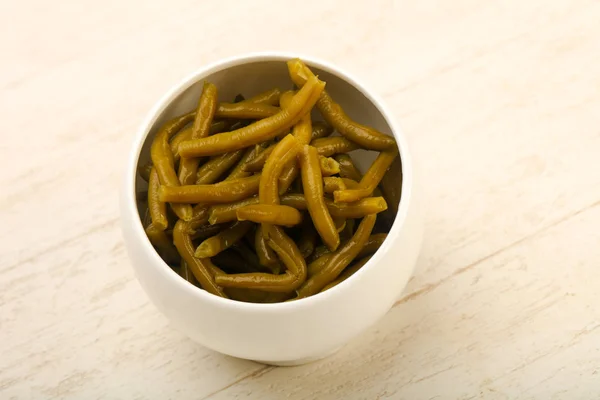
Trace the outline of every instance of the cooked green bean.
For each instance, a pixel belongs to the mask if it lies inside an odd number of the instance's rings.
[[[326,157],[330,157],[336,154],[347,153],[356,150],[360,148],[357,144],[343,137],[335,136],[333,137],[327,137],[316,139],[311,142],[311,145],[315,147],[319,155]]]
[[[237,202],[226,204],[221,204],[215,205],[210,207],[209,216],[208,220],[210,224],[216,224],[234,221],[237,220],[236,212],[239,208],[250,205],[254,205],[259,203],[258,197],[251,197]]]
[[[279,261],[274,251],[268,246],[265,235],[263,235],[262,226],[259,225],[255,233],[255,242],[254,240],[255,250],[260,264],[274,271],[276,270],[279,271],[280,269]]]
[[[299,155],[303,188],[305,193],[307,206],[315,227],[323,241],[331,250],[335,250],[339,245],[339,236],[331,216],[325,204],[323,189],[323,182],[316,149],[309,145],[304,145]]]
[[[301,234],[298,243],[298,247],[303,257],[306,259],[311,256],[315,249],[318,234],[316,231],[312,222],[310,219],[304,219],[302,226]]]
[[[258,121],[238,130],[218,134],[204,138],[182,142],[179,149],[182,156],[187,157],[209,156],[237,150],[271,139],[290,128],[303,116],[311,110],[326,85],[315,77],[308,80],[302,89],[298,91],[289,107],[282,108],[280,112],[272,116]]]
[[[273,292],[287,292],[295,290],[305,281],[307,271],[306,264],[298,248],[292,239],[288,237],[282,229],[276,226],[265,224],[263,227],[263,234],[265,234],[269,245],[277,254],[286,267],[286,272],[280,275],[276,275],[267,273],[253,273],[237,274],[219,275],[215,277],[216,282],[224,287],[238,287],[258,289]]]
[[[296,209],[288,206],[269,204],[257,204],[255,205],[250,205],[237,209],[236,213],[238,221],[250,221],[263,224],[265,223],[290,227],[299,224],[302,220],[302,214]]]
[[[175,225],[173,233],[173,241],[179,253],[187,264],[195,278],[199,283],[201,287],[210,293],[226,298],[227,296],[222,289],[215,282],[215,278],[213,272],[214,266],[209,258],[201,259],[194,257],[194,246],[189,234],[187,232],[189,229],[189,222],[179,220]]]
[[[339,163],[332,158],[327,157],[319,156],[319,162],[322,176],[326,177],[338,174],[340,171]]]
[[[383,151],[395,147],[396,143],[394,139],[372,128],[360,124],[354,121],[347,116],[339,104],[335,103],[326,91],[323,90],[317,103],[317,108],[328,123],[341,134],[366,149]],[[293,82],[299,87],[303,87],[314,75],[306,65],[300,59],[287,61],[290,76]]]
[[[336,230],[338,233],[338,234],[344,230],[346,226],[346,220],[345,218],[337,217],[332,217]]]
[[[346,219],[346,224],[342,232],[340,232],[340,242],[344,242],[350,239],[354,233],[355,220],[353,219]]]
[[[173,155],[174,162],[178,162],[180,159],[179,148],[179,144],[184,141],[191,139],[192,127],[190,126],[182,129],[171,139],[170,144],[170,148]],[[216,121],[212,123],[209,134],[212,135],[216,133],[220,133],[225,131],[229,129],[232,125],[230,121]]]
[[[375,234],[371,234],[367,241],[357,256],[357,258],[361,258],[371,254],[375,253],[383,243],[387,236],[387,233],[379,233]]]
[[[274,88],[263,92],[262,92],[244,101],[246,102],[255,103],[260,103],[269,105],[274,106],[279,106],[281,92],[279,88]]]
[[[254,119],[260,119],[272,116],[279,112],[280,108],[269,105],[244,101],[237,103],[220,103],[216,110],[215,117],[220,118]]]
[[[251,271],[259,271],[264,270],[263,266],[260,263],[257,256],[253,250],[242,240],[234,244],[231,249],[237,253],[245,260],[247,264],[244,268],[245,268],[246,272]]]
[[[357,169],[349,155],[345,154],[338,154],[333,157],[340,165],[340,171],[339,175],[343,178],[351,179],[359,183],[362,178],[362,173]]]
[[[195,183],[196,185],[207,184],[217,182],[222,175],[241,159],[244,154],[245,150],[241,149],[233,152],[223,154],[219,156],[214,156],[198,169]]]
[[[357,201],[363,198],[371,195],[398,154],[397,148],[390,151],[387,151],[380,153],[359,182],[359,188],[343,190],[334,192],[334,199],[336,203],[345,203]]]
[[[205,258],[212,257],[230,247],[244,236],[252,227],[252,223],[247,221],[240,221],[225,229],[214,236],[211,237],[204,240],[197,248],[194,255],[198,258]]]
[[[159,191],[160,183],[156,169],[152,167],[150,173],[148,182],[148,207],[153,226],[155,228],[163,231],[168,227],[168,223],[166,203],[159,200]]]
[[[400,157],[396,157],[387,171],[382,178],[380,186],[394,218],[397,212],[401,194],[402,178],[403,180]]]
[[[311,257],[311,263],[322,257],[327,254],[330,254],[331,252],[327,246],[323,245],[320,245],[315,248],[313,255]]]
[[[337,285],[347,279],[351,276],[366,264],[373,256],[367,256],[357,261],[352,265],[344,270],[338,277],[338,278],[333,281],[324,287],[321,291],[321,293]]]
[[[172,136],[195,117],[195,112],[191,112],[170,120],[162,126],[156,135],[152,143],[150,152],[153,164],[158,174],[161,185],[165,186],[176,187],[181,186],[174,168],[173,156],[170,149],[169,140]],[[171,207],[178,217],[186,221],[190,220],[192,216],[192,207],[188,204],[173,204]]]
[[[217,89],[215,85],[205,81],[194,120],[191,131],[190,139],[199,139],[209,136],[211,126],[217,105]],[[189,185],[194,183],[200,159],[196,158],[190,158],[182,157],[179,164],[178,178],[181,185]]]
[[[257,153],[251,158],[250,158],[244,166],[244,170],[250,172],[257,172],[261,171],[264,165],[266,160],[274,149],[276,144],[272,144],[263,151]]]
[[[372,214],[363,218],[352,238],[339,249],[331,254],[331,256],[321,270],[306,280],[297,290],[298,299],[306,297],[317,293],[321,290],[328,284],[335,280],[340,274],[356,257],[367,241],[376,221],[376,215]]]
[[[342,177],[341,179],[347,189],[354,189],[359,187],[359,182],[349,178],[344,178]]]
[[[225,180],[226,181],[235,179],[244,178],[250,176],[252,173],[245,171],[244,166],[249,159],[257,152],[260,147],[254,147],[246,149],[242,157],[231,171]]]
[[[227,227],[222,224],[217,224],[215,225],[203,225],[195,228],[193,233],[190,232],[190,236],[192,240],[204,240],[217,234]]]
[[[343,190],[347,188],[347,187],[344,181],[339,177],[324,177],[323,180],[324,193],[332,193],[337,190]]]
[[[313,140],[331,135],[333,132],[333,128],[329,125],[326,123],[322,121],[317,121],[313,123],[313,130],[311,136],[311,140]]]
[[[178,254],[171,241],[167,235],[164,230],[156,227],[151,223],[145,230],[148,237],[150,241],[164,260],[168,263],[177,263],[180,258]]]
[[[298,141],[293,135],[289,134],[278,143],[266,161],[261,176],[259,190],[259,199],[261,204],[279,204],[278,179],[284,167],[292,160],[294,160],[299,150]]]
[[[159,200],[177,203],[205,203],[209,204],[226,203],[241,200],[251,196],[257,193],[261,175],[255,175],[248,177],[214,184],[198,185],[192,185],[175,187],[161,186],[159,190]]]
[[[387,209],[387,205],[383,197],[368,197],[353,203],[335,203],[332,201],[326,199],[325,203],[330,214],[335,217],[352,218],[361,218],[369,214],[379,213]],[[293,207],[299,210],[305,210],[309,208],[304,194],[286,194],[280,198],[281,204]],[[227,222],[224,220],[219,220],[219,222]]]

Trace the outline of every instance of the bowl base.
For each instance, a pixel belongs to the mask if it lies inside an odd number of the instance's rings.
[[[309,357],[301,359],[285,361],[275,361],[255,360],[251,360],[263,364],[283,367],[287,367],[298,366],[310,363],[321,360],[330,356],[334,354],[340,350],[344,346],[340,346],[329,352],[322,355],[317,356],[313,357]]]

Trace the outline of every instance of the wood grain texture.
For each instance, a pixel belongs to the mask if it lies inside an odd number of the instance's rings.
[[[57,398],[364,399],[597,399],[600,392],[599,304],[600,148],[600,1],[573,0],[480,2],[474,0],[341,2],[332,0],[304,1],[302,5],[262,0],[225,7],[218,2],[65,1],[51,3],[33,1],[0,3],[0,113],[2,117],[0,227],[0,399]],[[425,193],[426,237],[420,262],[403,298],[380,323],[327,360],[301,367],[275,368],[223,356],[198,346],[172,329],[146,298],[129,267],[119,230],[117,197],[124,161],[135,130],[156,99],[177,80],[205,63],[244,51],[279,50],[304,52],[341,64],[381,94],[399,119],[409,139]]]

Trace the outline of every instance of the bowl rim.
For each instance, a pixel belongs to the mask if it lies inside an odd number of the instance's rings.
[[[309,307],[312,308],[351,289],[369,269],[373,269],[399,236],[406,221],[410,203],[413,199],[413,182],[414,176],[413,165],[405,136],[399,124],[381,98],[353,75],[330,62],[305,54],[294,52],[266,51],[268,52],[251,52],[220,59],[197,69],[173,85],[154,105],[144,118],[135,136],[128,156],[123,189],[125,212],[135,218],[127,219],[127,224],[134,220],[133,232],[136,236],[143,237],[141,246],[159,266],[158,271],[164,278],[172,281],[175,286],[201,301],[205,301],[214,306],[227,309],[231,308],[264,313],[276,313]],[[369,261],[349,278],[326,291],[294,301],[278,303],[248,303],[220,297],[189,284],[167,265],[155,250],[144,231],[142,220],[139,216],[136,199],[136,189],[135,184],[139,159],[144,142],[157,120],[175,99],[197,82],[214,73],[239,65],[270,61],[285,61],[299,57],[309,65],[328,72],[347,82],[360,92],[375,106],[391,129],[392,134],[396,140],[401,159],[402,175],[401,198],[396,216],[389,233],[379,249],[374,253]]]

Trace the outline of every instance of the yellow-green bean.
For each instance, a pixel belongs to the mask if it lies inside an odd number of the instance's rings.
[[[263,224],[263,234],[266,235],[268,245],[275,251],[280,259],[286,267],[286,272],[280,275],[276,275],[267,273],[255,273],[235,274],[219,275],[215,277],[216,282],[224,287],[239,287],[257,289],[272,292],[289,292],[295,290],[305,281],[307,272],[306,268],[306,264],[298,248],[292,239],[288,237],[282,229],[273,225]]]
[[[200,258],[205,258],[212,257],[230,247],[244,236],[252,227],[252,223],[247,221],[241,221],[235,223],[231,226],[223,230],[214,236],[206,239],[198,246],[195,252],[195,257]]]
[[[396,144],[394,139],[372,128],[360,124],[354,121],[347,116],[339,104],[335,103],[325,89],[321,94],[316,106],[327,122],[341,134],[366,149],[383,151],[395,147]],[[306,65],[298,59],[288,61],[288,68],[291,79],[298,87],[303,87],[314,75]]]
[[[194,121],[191,130],[190,139],[199,139],[209,136],[211,126],[217,105],[217,89],[215,85],[205,81],[199,101]],[[179,164],[179,170],[178,177],[181,185],[188,185],[193,184],[196,179],[196,174],[198,169],[199,159],[182,157]]]
[[[380,153],[359,182],[359,188],[343,190],[334,192],[334,199],[336,203],[345,203],[354,202],[371,195],[398,154],[397,148],[392,150]]]
[[[159,190],[159,200],[177,203],[205,203],[209,204],[228,203],[244,199],[257,193],[261,175],[255,175],[248,177],[214,184],[200,185],[192,185],[175,187],[161,186]]]
[[[344,270],[338,277],[338,278],[333,281],[324,287],[321,291],[321,293],[335,286],[344,281],[354,274],[368,262],[373,256],[368,256],[363,258],[362,258],[357,261],[352,265]]]
[[[313,130],[311,136],[311,140],[313,140],[331,135],[333,132],[333,128],[329,125],[326,123],[322,121],[317,121],[313,123]]]
[[[239,150],[213,157],[198,169],[195,183],[196,185],[207,184],[217,182],[222,175],[241,159],[244,154],[245,149]]]
[[[302,220],[302,214],[296,209],[288,206],[271,204],[257,204],[255,205],[250,205],[237,209],[236,214],[238,221],[251,221],[256,223],[280,225],[290,227],[299,224]]]
[[[168,223],[166,203],[159,200],[159,191],[160,183],[156,169],[152,167],[150,173],[148,181],[148,207],[152,223],[155,229],[164,230],[168,227]]]
[[[326,85],[315,77],[308,80],[302,89],[298,91],[289,107],[282,108],[280,112],[272,116],[255,122],[247,126],[234,131],[218,134],[204,138],[182,142],[179,147],[181,156],[190,157],[209,156],[237,150],[269,140],[290,128],[307,113],[311,110]]]
[[[319,162],[322,176],[327,177],[338,174],[340,171],[339,163],[332,158],[327,157],[319,156]]]
[[[322,269],[306,280],[297,290],[297,298],[300,299],[317,293],[322,290],[325,286],[335,280],[340,274],[356,257],[367,241],[376,221],[376,215],[372,214],[363,218],[352,238],[336,251],[332,253]]]
[[[299,155],[303,188],[305,193],[307,206],[315,227],[323,241],[331,250],[335,250],[339,245],[339,236],[334,223],[324,201],[323,182],[316,149],[309,145],[304,145]]]
[[[170,120],[161,127],[154,139],[151,146],[151,156],[152,162],[158,174],[161,185],[172,187],[178,187],[180,183],[174,168],[173,154],[170,149],[169,140],[172,136],[195,117],[195,112],[191,112]],[[192,219],[192,207],[188,204],[173,204],[172,208],[178,217],[186,221]]]
[[[360,148],[357,144],[343,137],[335,136],[333,137],[327,137],[316,139],[311,142],[311,145],[315,147],[319,155],[326,157],[330,157],[336,154],[347,153],[356,150]]]

